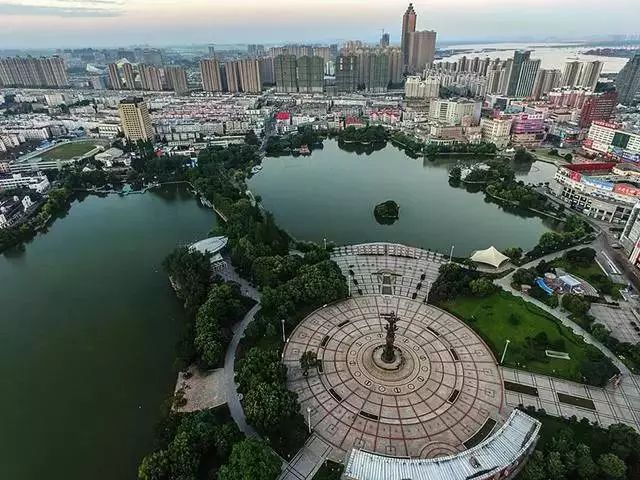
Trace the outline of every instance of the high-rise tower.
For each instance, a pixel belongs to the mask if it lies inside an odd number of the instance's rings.
[[[640,54],[636,54],[633,58],[629,60],[622,70],[618,74],[615,81],[616,83],[616,88],[619,94],[619,101],[624,104],[632,104],[640,95]]]
[[[416,29],[416,24],[417,16],[413,7],[413,3],[410,3],[404,15],[403,14],[402,25],[401,49],[402,51],[404,67],[409,64],[410,41],[409,40],[410,34],[414,33]]]

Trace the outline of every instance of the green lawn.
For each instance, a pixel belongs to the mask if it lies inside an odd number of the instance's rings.
[[[507,339],[511,341],[503,365],[552,376],[578,381],[583,381],[579,366],[586,356],[586,350],[590,347],[553,317],[537,307],[519,298],[505,292],[498,292],[484,298],[472,297],[458,298],[445,304],[444,308],[468,323],[473,329],[479,333],[491,348],[499,361]],[[527,344],[527,337],[534,337],[541,332],[546,333],[548,340],[547,348],[566,352],[571,356],[570,360],[555,359],[544,356],[544,348],[537,348],[535,359],[531,359],[531,352],[536,349]],[[563,344],[562,348],[555,348]]]
[[[75,143],[68,143],[59,145],[55,148],[40,155],[41,160],[69,160],[77,156],[84,155],[92,150],[97,146],[92,142],[79,142]]]

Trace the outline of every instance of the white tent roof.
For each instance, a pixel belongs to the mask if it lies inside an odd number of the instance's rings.
[[[471,260],[477,263],[481,263],[489,265],[497,268],[503,263],[510,259],[492,246],[485,250],[478,250],[471,256]]]
[[[578,280],[570,275],[567,274],[559,277],[559,280],[563,282],[563,283],[571,288],[578,287],[576,286],[581,286],[582,283]]]

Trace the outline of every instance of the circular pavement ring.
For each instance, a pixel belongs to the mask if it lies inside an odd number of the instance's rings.
[[[479,431],[488,419],[499,421],[504,397],[501,375],[491,351],[473,330],[454,316],[430,305],[403,297],[372,295],[343,300],[314,311],[297,326],[285,346],[283,361],[288,367],[288,387],[298,394],[302,412],[307,419],[307,408],[311,408],[311,421],[314,431],[333,447],[331,458],[340,462],[352,447],[388,455],[430,458],[464,450],[464,444]],[[399,318],[395,344],[401,357],[393,368],[381,368],[375,358],[385,341],[384,320],[380,314],[395,312]],[[304,351],[315,351],[320,365],[304,377],[299,360]]]

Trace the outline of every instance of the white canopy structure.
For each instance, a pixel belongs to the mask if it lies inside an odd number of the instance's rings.
[[[487,249],[476,251],[470,258],[473,262],[485,264],[489,265],[497,269],[506,261],[510,258],[503,254],[494,247],[492,246]]]

